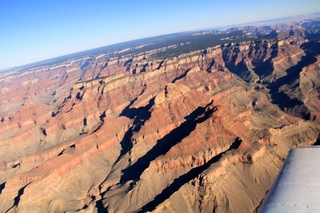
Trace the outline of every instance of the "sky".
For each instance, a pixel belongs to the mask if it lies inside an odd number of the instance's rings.
[[[320,0],[200,0],[0,0],[0,69],[8,68],[85,50],[130,40],[171,33],[238,24],[311,13],[320,12]]]

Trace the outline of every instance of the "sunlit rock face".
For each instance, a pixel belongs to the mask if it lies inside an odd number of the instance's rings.
[[[173,56],[157,57],[155,56],[183,45],[150,48],[147,44],[148,50],[131,52],[127,49],[70,59],[48,65],[42,65],[0,73],[0,212],[206,212],[252,212],[257,209],[276,176],[289,150],[293,147],[319,143],[320,117],[320,42],[306,38],[312,32],[316,38],[317,33],[295,25],[293,33],[288,33],[290,26],[277,28],[277,38],[246,39],[238,42],[227,41],[222,44],[209,46],[204,49],[182,52]]]

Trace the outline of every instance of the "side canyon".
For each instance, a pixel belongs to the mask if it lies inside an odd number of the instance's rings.
[[[263,31],[264,27],[237,28],[220,34],[220,44],[209,44],[204,48],[178,51],[194,43],[186,41],[168,45],[150,42],[133,50],[125,48],[23,68],[0,72],[0,212],[192,212],[252,212],[256,211],[279,171],[290,149],[299,146],[320,144],[320,59],[319,24],[307,21],[297,23],[271,26],[269,32],[259,36],[245,36]],[[227,35],[235,32],[241,32],[241,37]],[[189,37],[197,38],[201,33]]]

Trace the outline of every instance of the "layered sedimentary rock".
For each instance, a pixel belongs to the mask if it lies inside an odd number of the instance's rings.
[[[0,77],[0,163],[0,212],[147,212],[252,212],[258,207],[277,174],[288,152],[292,147],[319,143],[320,117],[318,108],[320,101],[319,62],[320,44],[316,41],[309,41],[296,32],[288,37],[230,43],[219,45],[166,58],[153,57],[153,51],[117,56],[104,55],[65,61],[58,64],[2,73]]]

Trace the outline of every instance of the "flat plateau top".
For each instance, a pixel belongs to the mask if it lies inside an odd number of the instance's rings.
[[[289,152],[288,156],[273,186],[270,190],[259,211],[261,213],[288,212],[292,213],[299,212],[320,212],[320,146],[311,146],[307,147],[301,147],[293,149]]]

